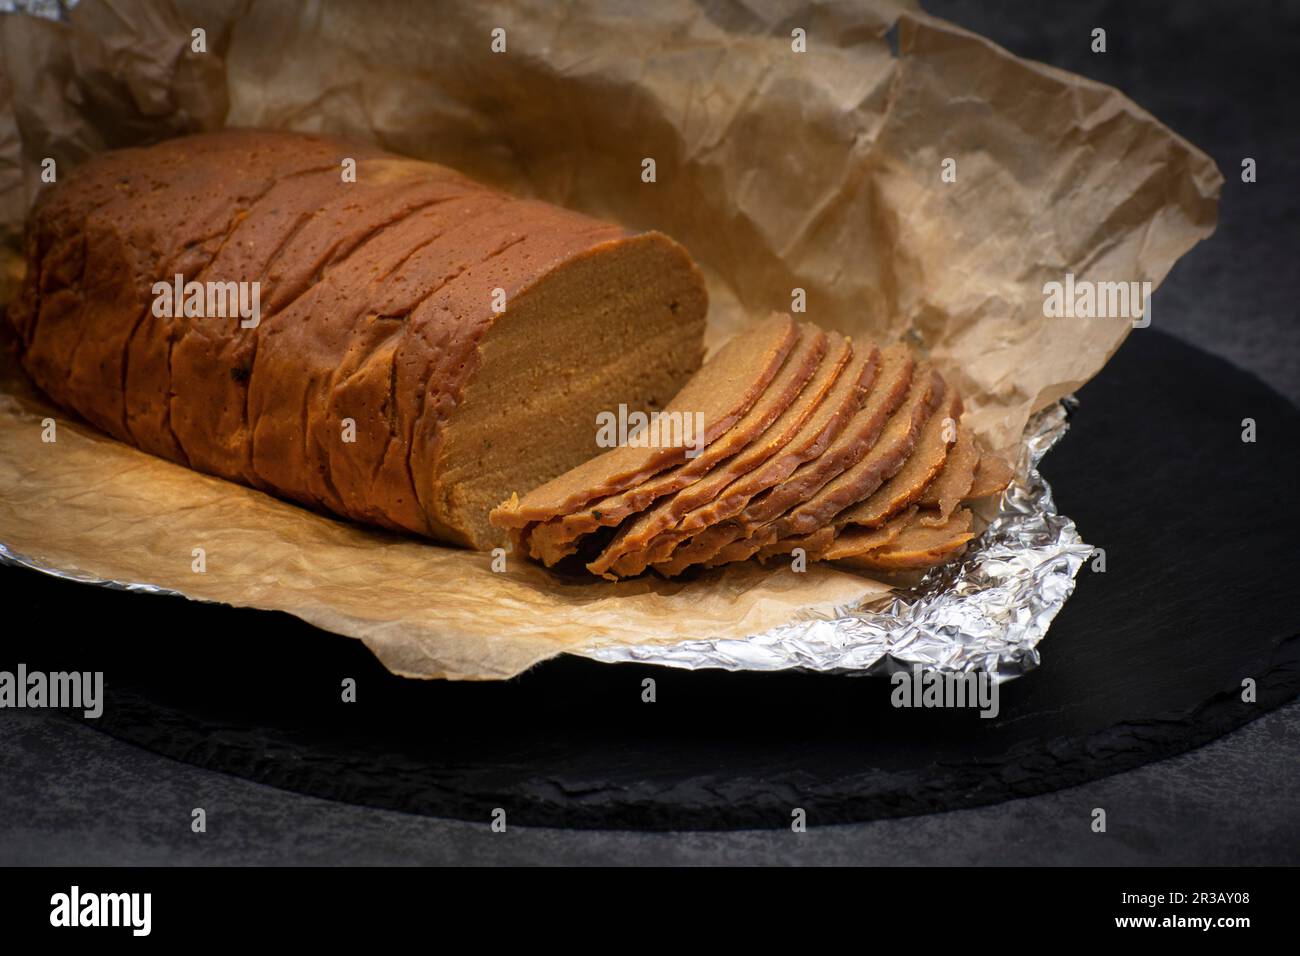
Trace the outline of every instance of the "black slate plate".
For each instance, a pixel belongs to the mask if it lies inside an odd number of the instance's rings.
[[[0,668],[105,670],[107,705],[95,728],[176,759],[292,790],[354,803],[486,822],[498,806],[512,823],[572,827],[667,828],[784,827],[799,806],[818,824],[914,814],[992,802],[1069,786],[1195,747],[1300,694],[1295,581],[1300,577],[1295,477],[1300,469],[1300,414],[1248,374],[1151,329],[1135,332],[1097,380],[1085,387],[1069,434],[1043,464],[1062,510],[1076,520],[1086,541],[1106,549],[1106,572],[1081,571],[1077,589],[1041,646],[1041,668],[1002,687],[1000,716],[982,720],[974,711],[894,710],[887,680],[826,675],[694,673],[562,658],[504,684],[421,683],[392,678],[356,642],[315,630],[292,617],[89,587],[11,568],[0,569],[0,584],[18,621],[0,646]],[[342,704],[339,685],[346,676],[358,680],[358,702]],[[1241,682],[1249,676],[1258,683],[1258,702],[1241,701]],[[657,680],[657,702],[641,702],[642,679]],[[1241,442],[1243,418],[1257,421],[1258,441]]]

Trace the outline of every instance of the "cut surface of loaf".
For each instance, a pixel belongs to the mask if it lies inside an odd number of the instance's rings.
[[[488,511],[512,492],[530,490],[595,456],[597,415],[619,407],[659,410],[677,393],[700,365],[707,298],[701,275],[682,248],[659,233],[637,233],[541,202],[510,197],[439,166],[324,137],[272,131],[230,130],[97,155],[41,194],[28,221],[25,282],[9,313],[24,368],[50,397],[110,434],[154,454],[343,516],[484,549],[506,540],[488,521]],[[261,306],[255,318],[160,310],[156,286],[179,275],[184,283],[238,287]],[[342,159],[355,159],[355,182],[342,176]]]
[[[533,534],[531,555],[549,565],[569,565],[574,554],[589,573],[616,580],[652,570],[670,578],[693,568],[712,568],[752,558],[771,564],[789,560],[838,561],[863,570],[888,574],[925,569],[957,556],[975,535],[973,512],[957,505],[1001,492],[1014,475],[1002,460],[980,453],[974,434],[962,424],[962,395],[939,371],[902,344],[880,351],[831,336],[816,371],[802,368],[808,341],[806,329],[764,395],[754,402],[749,424],[718,441],[703,467],[687,472],[679,468],[632,476],[617,494],[595,497],[589,478],[609,475],[609,465],[580,468],[554,482],[566,503],[587,501],[564,513],[557,495],[550,493],[554,515],[527,528],[517,539],[525,545]],[[696,391],[709,380],[707,364],[688,387]]]

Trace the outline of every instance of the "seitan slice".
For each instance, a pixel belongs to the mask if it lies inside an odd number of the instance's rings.
[[[936,527],[944,525],[960,503],[967,497],[971,489],[980,454],[972,432],[968,429],[963,429],[942,470],[920,498],[920,502],[926,509],[935,509],[922,516],[920,524]]]
[[[783,451],[815,412],[848,361],[853,349],[846,339],[838,336],[837,347],[827,358],[828,367],[818,374],[799,398],[766,432],[744,450],[677,494],[666,498],[625,524],[588,567],[592,573],[604,575],[617,560],[630,553],[645,552],[650,541],[674,528],[692,508],[692,503],[712,500],[735,479],[747,477],[776,454]],[[874,374],[878,354],[873,346],[862,361],[854,363],[843,380],[844,399],[826,412],[831,428],[846,420],[860,400],[862,388]],[[815,446],[829,429],[823,427],[807,443]],[[629,558],[622,565],[637,565],[637,559]],[[661,548],[670,542],[658,541]],[[643,570],[646,562],[641,562],[638,567]]]
[[[912,505],[877,527],[853,526],[839,527],[830,545],[816,552],[808,552],[813,560],[838,560],[857,556],[886,547],[896,540],[911,525],[920,507]]]
[[[814,495],[846,469],[859,462],[876,443],[899,407],[906,410],[904,417],[928,415],[935,381],[931,367],[924,366],[913,376],[914,360],[903,346],[888,351],[877,386],[869,394],[866,402],[842,433],[822,454],[796,469],[785,481],[754,497],[741,512],[700,534],[689,545],[681,544],[694,559],[685,565],[674,550],[672,560],[659,569],[662,573],[675,574],[690,563],[703,563],[710,566],[750,556],[783,535],[773,529],[759,530]],[[614,568],[616,573],[634,566],[630,561]],[[673,533],[683,542],[682,533],[688,529],[680,525]],[[739,543],[748,538],[754,539],[747,544]]]
[[[704,415],[703,447],[707,447],[746,413],[770,383],[797,339],[797,328],[788,314],[774,314],[749,332],[736,336],[701,367],[663,411],[693,416]],[[686,446],[648,446],[627,444],[597,456],[528,492],[521,500],[516,494],[490,512],[493,525],[521,532],[531,524],[571,512],[599,498],[623,491],[648,477],[688,459]]]
[[[709,560],[723,548],[734,541],[744,533],[733,523],[725,523],[707,527],[698,533],[676,532],[662,544],[657,540],[653,542],[647,552],[648,566],[665,577],[674,577],[693,565]],[[625,565],[616,565],[614,571],[625,576],[635,573],[634,565],[630,563]]]
[[[941,527],[926,527],[915,523],[917,519],[887,546],[857,554],[845,554],[836,559],[856,567],[871,570],[900,571],[930,568],[946,560],[964,547],[975,536],[971,530],[972,514],[968,509],[960,509]]]
[[[1014,469],[1001,458],[983,453],[976,468],[972,484],[966,495],[966,500],[974,500],[1000,493],[1008,487],[1014,475]]]
[[[784,538],[760,549],[757,554],[758,559],[765,561],[771,558],[790,555],[796,548],[803,549],[809,560],[816,560],[815,556],[832,546],[836,538],[835,527],[826,526],[807,535]]]
[[[686,487],[720,463],[743,449],[777,420],[791,405],[817,371],[826,352],[828,341],[826,333],[806,322],[799,329],[799,341],[786,358],[778,374],[763,394],[740,420],[696,457],[651,477],[626,491],[600,499],[574,514],[559,517],[535,526],[528,537],[530,556],[550,566],[577,550],[579,539],[603,526],[613,527],[658,499]]]
[[[896,490],[887,496],[890,515],[904,509],[920,497],[934,473],[941,470],[953,425],[961,413],[961,396],[947,386],[937,372],[933,372],[930,402],[904,408],[894,414],[880,439],[862,460],[844,472],[807,501],[754,533],[751,553],[762,555],[766,550],[777,549],[786,541],[809,536],[825,525],[845,525],[844,510],[856,507],[853,502],[868,496],[867,501],[896,484]],[[721,551],[710,564],[725,563],[725,558],[741,561],[736,555],[747,555],[739,540]],[[906,477],[919,458],[924,465]]]
[[[773,546],[778,543],[776,535],[768,533],[766,529],[758,529],[754,534],[730,541],[701,563],[707,568],[712,568],[749,559],[759,553],[764,547]]]
[[[961,412],[961,397],[952,389],[939,414],[931,416],[921,433],[914,451],[900,470],[876,490],[835,517],[836,525],[853,525],[871,528],[880,527],[894,515],[921,499],[938,476],[942,475],[951,456],[949,451]]]

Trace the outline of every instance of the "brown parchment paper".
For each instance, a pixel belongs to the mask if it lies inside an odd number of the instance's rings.
[[[1213,231],[1221,176],[1211,160],[1113,89],[1013,56],[985,40],[902,4],[665,1],[656,4],[331,2],[82,0],[67,24],[0,16],[0,232],[5,293],[21,273],[14,246],[45,156],[70,166],[94,151],[226,124],[334,132],[448,164],[486,181],[634,226],[659,228],[685,243],[710,277],[712,345],[805,290],[808,319],[859,336],[918,341],[963,388],[972,422],[986,445],[1014,455],[1026,418],[1094,376],[1130,330],[1129,320],[1044,318],[1042,284],[1064,278],[1160,283],[1179,256]],[[485,556],[351,526],[125,448],[48,407],[8,362],[0,370],[0,544],[34,563],[96,578],[155,585],[201,599],[283,610],[327,629],[361,638],[393,672],[420,677],[505,678],[555,654],[607,641],[625,643],[740,636],[885,594],[884,584],[819,564],[802,574],[738,566],[684,585],[652,579],[615,584],[568,581],[514,559],[498,574]],[[642,159],[656,159],[656,182],[641,182]],[[206,53],[191,51],[193,29],[205,30]],[[44,420],[56,420],[57,442],[42,441]],[[506,53],[491,51],[496,28],[505,30]],[[941,179],[946,158],[956,160],[956,182]],[[805,30],[806,53],[792,49],[794,30]],[[207,570],[195,572],[193,549],[203,548]]]

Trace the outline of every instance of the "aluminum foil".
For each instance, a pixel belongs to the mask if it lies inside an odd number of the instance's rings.
[[[1071,397],[1035,416],[1028,425],[1017,478],[1003,495],[989,527],[971,543],[962,558],[928,572],[914,589],[885,600],[807,617],[744,639],[705,639],[668,645],[603,645],[574,653],[604,662],[641,662],[688,669],[709,668],[764,671],[793,669],[860,674],[887,672],[917,664],[941,671],[986,671],[1000,681],[1019,675],[1039,664],[1038,644],[1074,587],[1074,577],[1093,549],[1082,541],[1072,520],[1057,512],[1051,490],[1036,469],[1040,459],[1067,431],[1067,404],[1075,404]],[[0,541],[0,562],[30,568],[61,578],[128,591],[189,597],[181,592],[145,583],[124,583],[47,565],[11,551]]]
[[[709,668],[767,671],[792,669],[862,674],[908,669],[917,664],[936,671],[985,671],[999,681],[1015,677],[1039,665],[1038,645],[1074,587],[1076,574],[1093,549],[1082,541],[1073,521],[1057,512],[1051,489],[1036,468],[1044,455],[1066,433],[1068,411],[1078,404],[1072,396],[1038,414],[1028,423],[1017,478],[1003,495],[988,528],[970,544],[962,558],[929,571],[912,590],[885,600],[807,618],[743,639],[705,639],[669,645],[603,645],[578,653],[599,661],[649,663],[688,669]]]

